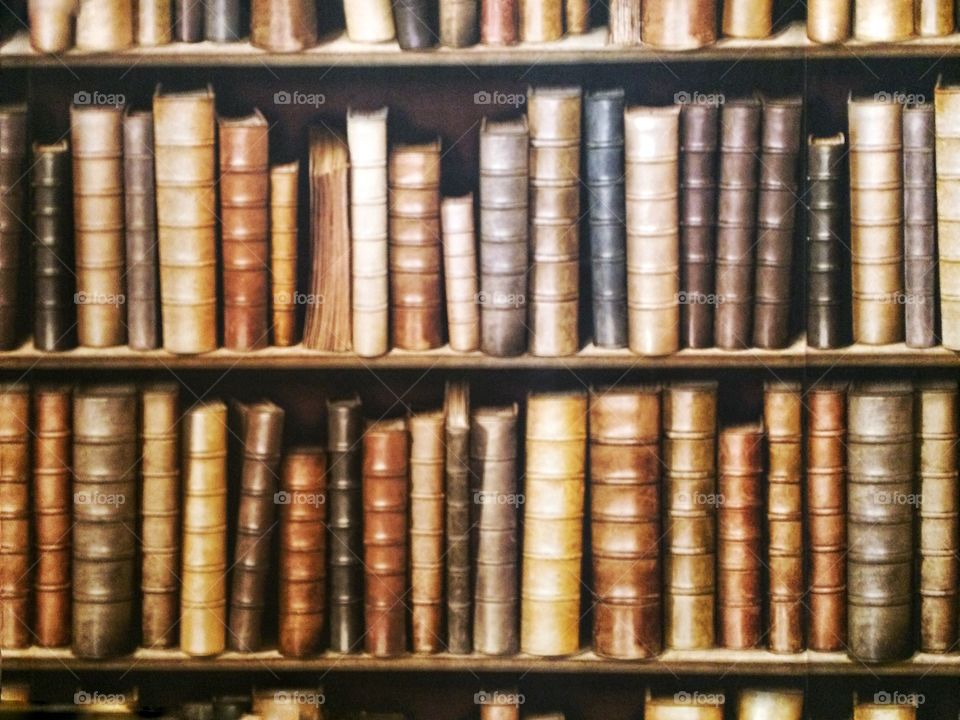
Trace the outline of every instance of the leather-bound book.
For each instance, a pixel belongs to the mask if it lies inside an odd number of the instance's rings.
[[[273,345],[282,347],[291,346],[296,342],[297,307],[296,302],[298,264],[297,227],[299,168],[299,160],[274,166],[270,170],[270,210],[272,315]]]
[[[78,0],[76,11],[76,30],[75,45],[78,50],[94,52],[113,52],[127,49],[133,44],[134,34],[134,4],[129,0]]]
[[[271,554],[271,536],[275,524],[276,500],[283,433],[284,411],[269,401],[262,401],[238,406],[241,422],[242,462],[240,482],[240,492],[231,578],[228,643],[229,649],[244,652],[256,652],[262,648],[262,629]]]
[[[458,48],[468,47],[477,43],[480,8],[480,0],[439,0],[439,39],[442,46]]]
[[[791,342],[790,314],[797,207],[796,199],[799,194],[799,160],[802,126],[802,99],[797,98],[764,99],[761,143],[755,279],[755,300],[753,314],[753,346],[766,349],[783,349]]]
[[[317,3],[312,0],[253,0],[251,10],[251,24],[250,39],[253,46],[273,52],[299,52],[317,45]]]
[[[34,604],[31,600],[32,574],[41,572],[45,568],[34,568],[31,562],[30,503],[30,393],[28,384],[8,384],[0,385],[0,455],[3,459],[0,475],[0,522],[3,528],[0,549],[0,649],[25,648],[33,643],[32,618]],[[70,527],[69,521],[64,530]]]
[[[310,175],[311,297],[307,309],[304,330],[304,345],[308,348],[333,352],[345,352],[351,349],[350,288],[351,259],[348,193],[349,171],[348,150],[341,137],[326,127],[311,127],[310,132]]]
[[[586,393],[573,392],[564,394],[530,394],[527,401],[525,453],[526,459],[524,521],[521,591],[521,652],[537,656],[560,656],[574,654],[579,648],[579,633],[584,507],[588,404]]]
[[[33,263],[34,282],[33,291],[33,341],[35,349],[47,351],[64,350],[75,344],[73,282],[73,260],[71,158],[68,140],[48,145],[35,144],[31,172],[32,201]],[[6,205],[0,207],[1,218]],[[3,312],[0,305],[0,319]]]
[[[71,616],[71,517],[72,511],[71,488],[71,445],[72,441],[71,392],[69,386],[44,385],[36,388],[33,395],[33,434],[32,490],[35,564],[33,582],[34,604],[34,620],[32,626],[36,644],[42,647],[61,647],[70,644]]]
[[[579,87],[544,87],[528,91],[528,118],[530,125],[530,299],[530,351],[534,356],[548,357],[569,356],[579,351],[579,254],[581,101],[582,92]]]
[[[204,0],[205,9],[204,28],[205,39],[212,42],[237,42],[245,35],[245,30],[242,25],[242,9],[240,0]],[[257,47],[255,35],[261,17],[256,13],[259,3],[254,3],[254,9],[251,20],[251,39]],[[306,10],[309,12],[315,10],[312,6]]]
[[[391,302],[391,346],[401,350],[422,351],[436,348],[443,344],[442,322],[441,279],[440,181],[441,141],[437,139],[428,143],[395,146],[390,153],[389,174],[389,259]]]
[[[285,452],[280,476],[279,511],[279,616],[278,649],[286,657],[306,657],[319,652],[326,618],[327,508],[326,454],[320,447],[293,447]]]
[[[196,354],[215,350],[217,343],[217,267],[215,173],[215,125],[214,96],[210,88],[192,92],[165,94],[158,91],[153,98],[158,238],[163,345],[165,350],[178,354]]]
[[[359,652],[363,629],[363,589],[364,571],[361,560],[363,555],[362,532],[361,441],[362,427],[361,404],[359,397],[327,401],[327,498],[328,512],[327,519],[329,558],[329,604],[330,650],[342,653]]]
[[[958,590],[956,581],[960,568],[957,557],[960,552],[960,505],[958,501],[958,386],[956,381],[931,381],[920,382],[917,389],[915,415],[919,482],[918,497],[922,499],[919,511],[919,595],[920,651],[940,653],[955,651],[958,638]]]
[[[716,470],[717,384],[713,382],[673,383],[666,388],[663,407],[665,480],[664,553],[665,647],[678,650],[711,648],[715,644],[716,548],[716,503],[709,502],[716,496]]]
[[[622,88],[589,92],[584,99],[584,143],[591,266],[593,341],[596,346],[607,348],[622,348],[627,346],[627,311],[624,164],[624,92]]]
[[[724,350],[744,349],[750,345],[752,338],[753,289],[761,138],[762,106],[757,98],[728,101],[721,109],[720,157],[715,295],[724,299],[715,308],[715,345]]]
[[[408,474],[409,437],[406,420],[379,420],[368,425],[363,435],[363,533],[365,581],[365,651],[371,655],[385,657],[403,654],[407,649],[407,623],[405,599],[408,591],[407,572],[408,555],[407,546],[409,481]]]
[[[481,17],[480,26],[481,42],[485,45],[514,45],[519,39],[518,15],[518,7],[520,0],[481,0]]]
[[[806,490],[807,524],[807,540],[809,548],[809,594],[806,602],[809,609],[808,647],[818,652],[836,652],[844,648],[846,643],[846,588],[847,584],[846,561],[846,455],[845,451],[846,413],[846,386],[818,384],[807,391],[806,400],[808,410]]]
[[[493,121],[484,117],[480,132],[479,186],[480,196],[480,287],[481,351],[490,356],[510,357],[522,354],[527,348],[527,304],[529,259],[528,238],[529,197],[528,193],[529,135],[526,117],[511,120]]]
[[[519,616],[518,535],[519,513],[518,474],[518,407],[514,406],[479,408],[473,412],[470,427],[470,467],[474,482],[475,509],[473,522],[476,551],[474,602],[473,647],[476,652],[487,655],[513,655],[519,650],[518,623]]]
[[[435,11],[437,3],[432,3],[428,0],[393,0],[393,15],[397,39],[401,50],[421,50],[433,47],[437,40]]]
[[[648,689],[646,695],[643,714],[644,720],[723,720],[724,714],[725,696],[721,693],[696,693],[703,698],[701,702],[691,702],[695,694],[684,691],[668,695],[656,696]]]
[[[352,42],[365,43],[377,43],[393,40],[396,36],[395,24],[392,9],[391,0],[352,0],[343,3],[347,36]]]
[[[848,394],[848,432],[847,445],[848,545],[847,562],[848,584],[848,654],[862,662],[888,662],[908,657],[914,650],[912,611],[914,600],[914,525],[915,469],[913,424],[914,390],[909,382],[855,384]]]
[[[737,701],[737,720],[803,720],[804,714],[804,693],[803,689],[783,688],[772,689],[758,688],[746,688],[739,691]]]
[[[942,343],[947,349],[960,350],[960,208],[954,199],[960,196],[960,85],[946,85],[939,81],[935,90],[935,116],[936,139],[935,150],[937,182],[937,247],[939,259],[939,282]]]
[[[411,585],[411,645],[413,652],[428,653],[440,652],[442,644],[441,628],[444,573],[445,478],[444,415],[441,411],[414,414],[409,420],[410,440],[410,529],[409,534]]]
[[[196,2],[196,0],[173,0],[174,6],[174,18],[173,33],[175,41],[192,43],[202,41],[204,37],[204,19],[205,11],[203,2]]]
[[[448,333],[450,349],[456,352],[473,352],[478,350],[480,345],[480,310],[477,302],[478,284],[476,239],[474,219],[474,198],[472,193],[463,196],[444,198],[441,205],[441,218],[444,274]]]
[[[850,149],[850,198],[853,311],[853,339],[855,343],[882,345],[902,341],[904,336],[904,314],[901,300],[904,290],[904,268],[902,136],[902,104],[882,98],[851,99],[848,104]]]
[[[907,105],[903,111],[903,135],[904,245],[905,337],[907,346],[913,348],[928,348],[937,344],[936,309],[936,225],[937,217],[936,194],[936,169],[934,153],[935,137],[935,114],[933,104]]]
[[[352,320],[352,348],[359,357],[374,357],[386,353],[389,346],[388,211],[387,148],[387,108],[369,112],[350,110],[347,117],[347,133],[350,165]],[[347,8],[363,2],[346,3]]]
[[[150,350],[158,348],[158,296],[154,162],[153,120],[151,112],[128,112],[123,118],[124,148],[124,175],[126,282],[126,320],[129,346],[135,350]]]
[[[955,8],[952,0],[919,0],[915,6],[915,32],[921,36],[941,36],[953,33],[955,26]]]
[[[219,400],[196,405],[185,415],[184,442],[182,566],[181,585],[180,648],[189,656],[213,656],[223,652],[226,646],[227,612],[226,576],[227,572],[227,407]]]
[[[21,266],[21,248],[23,235],[26,185],[23,178],[25,157],[28,152],[27,106],[22,104],[10,105],[0,105],[0,350],[14,349],[19,340],[19,321],[18,314]]]
[[[561,39],[564,33],[564,0],[519,0],[519,24],[521,41],[525,43],[536,43],[553,41]]]
[[[267,264],[269,241],[269,125],[258,109],[253,114],[241,118],[219,119],[220,215],[221,222],[224,344],[227,349],[241,351],[262,349],[268,342],[268,279]]]
[[[30,703],[30,697],[31,687],[29,682],[13,682],[9,680],[5,681],[0,691],[0,706],[4,706],[4,711],[19,705],[21,710]]]
[[[626,660],[649,658],[658,655],[663,648],[660,547],[661,529],[660,514],[660,387],[602,389],[591,392],[589,412],[590,452],[590,524],[592,555],[594,605],[593,612],[593,649],[600,656]]]
[[[642,39],[641,30],[642,13],[641,8],[641,0],[611,0],[609,7],[608,42],[612,45],[628,46],[639,45]]]
[[[874,702],[866,701],[861,702],[856,694],[854,694],[853,703],[853,720],[916,720],[918,713],[917,702],[877,702],[878,698],[874,696]]]
[[[471,622],[473,597],[471,583],[471,511],[474,506],[471,494],[470,457],[470,388],[467,382],[447,381],[444,404],[445,418],[445,519],[446,601],[447,649],[452,654],[469,654],[472,650]]]
[[[803,393],[799,383],[780,381],[766,384],[764,390],[764,423],[767,433],[767,563],[769,574],[769,617],[768,646],[772,652],[780,654],[800,653],[804,647],[804,592],[803,496],[802,487],[803,465]]]
[[[807,0],[807,35],[810,40],[819,43],[840,43],[848,39],[851,33],[851,14],[852,0]]]
[[[854,14],[853,35],[858,40],[873,42],[893,42],[907,39],[914,35],[915,26],[914,22],[915,0],[854,0]]]
[[[169,44],[173,39],[173,4],[171,0],[139,0],[137,4],[136,45],[143,47],[151,47]]]
[[[724,36],[733,38],[762,39],[770,36],[773,29],[773,19],[774,4],[773,0],[723,0],[722,32]]]
[[[717,165],[719,138],[719,105],[715,103],[686,103],[681,107],[680,124],[680,293],[684,300],[680,305],[680,339],[682,347],[699,348],[712,347],[714,342],[714,307],[709,301],[714,289],[714,265],[717,217]]]
[[[73,19],[76,0],[28,0],[27,6],[30,41],[32,48],[38,52],[47,53],[62,53],[70,49],[73,43]]]
[[[591,3],[587,0],[565,0],[564,4],[565,18],[565,30],[568,35],[583,34],[589,32],[591,25],[590,17]]]
[[[491,692],[483,691],[479,697],[480,703],[480,720],[520,720],[520,695],[514,687],[510,689],[498,690]]]
[[[763,602],[765,594],[762,587],[763,551],[763,428],[759,425],[740,425],[721,429],[718,440],[718,496],[724,499],[717,509],[718,521],[717,547],[718,591],[717,603],[718,645],[725,648],[740,650],[758,647],[763,636]]]
[[[679,297],[680,284],[679,213],[679,105],[663,107],[638,107],[629,109],[625,114],[626,137],[626,193],[628,342],[630,350],[641,355],[662,356],[676,352],[680,348],[679,327],[680,318]]]
[[[176,629],[179,612],[180,562],[180,510],[181,504],[179,422],[179,386],[174,383],[155,383],[143,388],[141,396],[141,558],[141,618],[142,646],[150,648],[176,647],[178,639]]]
[[[79,657],[102,659],[124,655],[132,651],[135,643],[136,560],[138,543],[137,510],[138,453],[137,420],[138,401],[136,387],[128,385],[96,385],[79,388],[73,396],[73,477],[72,652]]]
[[[843,344],[847,330],[841,316],[845,305],[841,293],[844,249],[840,238],[844,238],[846,181],[845,176],[846,138],[843,133],[828,137],[809,136],[807,147],[807,210],[806,341],[810,347],[818,349],[836,348]]]
[[[666,50],[686,50],[698,48],[715,43],[717,36],[717,0],[646,0],[642,5],[642,43]]]

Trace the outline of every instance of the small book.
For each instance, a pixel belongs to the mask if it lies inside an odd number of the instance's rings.
[[[609,26],[608,41],[610,45],[627,46],[641,45],[642,35],[642,19],[641,0],[609,0]]]
[[[27,0],[27,12],[31,47],[39,53],[61,54],[70,49],[73,42],[73,22],[76,4],[74,0],[58,0],[54,2],[47,0]]]
[[[795,688],[758,689],[752,688],[745,688],[738,691],[737,702],[737,717],[743,720],[768,720],[771,712],[775,713],[778,720],[802,720],[804,716],[804,690]]]
[[[430,48],[434,46],[437,38],[435,9],[438,5],[427,0],[393,0],[393,15],[397,39],[401,50],[421,50]]]
[[[193,0],[173,0],[174,10],[173,36],[175,41],[191,43],[203,41],[204,37],[204,22],[205,18],[204,3]]]
[[[646,694],[643,716],[645,720],[674,720],[678,717],[687,717],[691,720],[723,720],[724,716],[725,697],[724,693],[706,692],[700,692],[696,694],[703,697],[705,702],[691,704],[691,699],[695,694],[685,691],[664,695],[654,695],[649,688]]]
[[[537,43],[553,41],[561,39],[564,33],[564,0],[520,0],[519,9],[519,24],[521,41],[525,43]]]
[[[814,42],[828,44],[845,42],[851,35],[852,0],[807,0],[807,21],[806,25],[808,38]]]
[[[769,37],[773,30],[774,0],[724,0],[721,28],[724,36],[733,38],[754,39],[761,39]]]
[[[955,3],[951,0],[919,0],[915,9],[915,30],[918,35],[927,37],[948,35],[954,32],[955,24]]]

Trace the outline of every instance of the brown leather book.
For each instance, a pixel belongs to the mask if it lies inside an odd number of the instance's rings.
[[[803,394],[800,384],[782,381],[766,384],[764,391],[764,420],[768,441],[767,478],[767,559],[769,574],[769,621],[768,644],[771,652],[785,654],[800,653],[804,647],[804,565],[802,489],[803,461]]]
[[[344,4],[346,31],[348,37],[352,42],[363,43],[377,43],[390,41],[396,38],[396,33],[392,9],[391,0],[354,0]]]
[[[177,626],[179,611],[180,563],[180,500],[179,385],[174,383],[157,383],[144,387],[141,396],[141,554],[141,615],[142,643],[144,647],[164,648],[177,646],[178,641]]]
[[[75,45],[78,50],[93,52],[115,52],[129,48],[133,44],[134,34],[134,4],[129,0],[79,0],[76,9],[76,36]]]
[[[711,692],[701,692],[693,693],[682,691],[669,695],[655,696],[648,688],[644,706],[644,720],[723,720],[724,714],[725,697],[723,693]],[[693,702],[694,698],[699,698],[700,702]]]
[[[810,40],[819,43],[839,43],[849,39],[851,31],[852,0],[807,0],[807,35]]]
[[[80,346],[99,348],[121,345],[126,342],[124,231],[123,106],[73,105],[70,112],[73,166],[76,291],[78,338]]]
[[[960,279],[960,221],[960,209],[953,200],[960,192],[960,109],[960,85],[946,85],[939,81],[935,90],[935,119],[936,145],[935,149],[937,185],[937,236],[939,263],[939,284],[942,344],[952,350],[960,349]]]
[[[443,232],[443,256],[448,335],[450,348],[457,352],[474,352],[480,348],[480,322],[479,318],[476,239],[474,225],[474,210],[473,193],[464,196],[444,198],[441,205],[441,224]]]
[[[902,134],[902,104],[883,98],[851,99],[848,104],[850,148],[850,199],[853,307],[853,338],[855,343],[878,345],[900,342],[904,339],[904,277]]]
[[[395,146],[390,153],[389,178],[390,243],[389,248],[391,307],[391,346],[403,350],[423,351],[439,347],[443,342],[442,324],[441,283],[440,179],[441,143],[438,139],[424,144]]]
[[[477,697],[480,707],[480,720],[520,720],[520,702],[521,696],[516,688],[491,691],[482,691]]]
[[[537,43],[553,41],[561,39],[564,33],[564,0],[519,0],[519,23],[521,40],[525,43]]]
[[[518,15],[518,5],[521,0],[481,0],[481,42],[485,45],[514,45],[519,39]]]
[[[320,447],[295,447],[286,451],[283,461],[280,480],[280,491],[275,498],[279,508],[279,652],[289,657],[306,657],[319,652],[325,626],[327,594],[326,590],[327,504],[326,454]]]
[[[848,633],[847,652],[861,662],[886,662],[909,657],[914,649],[913,607],[914,603],[914,516],[915,512],[914,389],[910,382],[862,383],[852,386],[848,396],[847,483],[848,505]]]
[[[565,26],[565,30],[567,35],[583,34],[587,33],[591,27],[591,21],[590,17],[591,3],[587,0],[564,0]]]
[[[641,0],[611,0],[609,4],[609,22],[608,43],[612,45],[631,46],[640,44],[642,39],[642,21]]]
[[[871,42],[892,42],[904,40],[914,35],[914,0],[855,0],[853,34],[856,39]]]
[[[32,576],[50,568],[33,568],[31,562],[29,449],[30,433],[30,393],[28,384],[7,384],[0,386],[0,457],[4,458],[0,472],[0,523],[2,527],[2,542],[0,546],[0,649],[24,648],[32,644],[34,634],[33,630],[31,592]]]
[[[582,90],[578,87],[541,87],[528,90],[528,119],[530,131],[529,167],[530,189],[530,258],[529,309],[530,351],[534,356],[555,357],[575,354],[579,349],[579,276],[580,158]],[[560,1],[550,0],[546,4],[560,6]],[[527,5],[542,5],[528,1]]]
[[[310,128],[310,221],[312,267],[311,276],[311,295],[308,300],[304,331],[304,345],[309,348],[333,352],[345,352],[351,349],[350,291],[351,256],[348,208],[348,151],[342,137],[325,126]]]
[[[415,414],[409,419],[410,441],[410,532],[409,536],[411,583],[410,595],[412,622],[411,645],[414,652],[428,653],[439,652],[442,645],[441,627],[443,596],[444,562],[444,531],[445,517],[444,494],[445,479],[444,468],[444,414],[440,411]]]
[[[714,43],[717,37],[717,0],[647,0],[643,2],[642,35],[643,43],[665,50],[685,50],[698,48]]]
[[[590,452],[590,523],[595,604],[593,610],[593,649],[600,656],[621,659],[641,659],[657,656],[663,647],[660,548],[661,529],[660,514],[660,387],[604,388],[591,392],[589,412]]]
[[[806,602],[809,609],[808,645],[811,650],[821,652],[836,652],[844,648],[846,643],[846,548],[846,512],[845,474],[846,389],[844,385],[818,384],[808,390],[805,401],[808,409],[807,462],[807,534],[809,549],[809,594]]]
[[[189,656],[213,656],[222,653],[226,646],[227,612],[226,576],[227,572],[227,407],[220,400],[198,404],[185,415],[184,425],[183,518],[180,635],[180,649]]]
[[[271,211],[270,215],[271,249],[272,328],[274,345],[284,347],[293,345],[297,340],[297,307],[296,300],[298,269],[298,233],[297,228],[299,169],[299,160],[288,163],[272,166],[270,173],[270,195]]]
[[[0,350],[13,349],[18,345],[20,338],[20,324],[18,314],[20,302],[20,277],[23,263],[21,259],[25,213],[25,197],[27,184],[23,178],[25,157],[28,151],[27,106],[23,104],[0,105]]]
[[[921,36],[940,36],[952,34],[955,27],[955,10],[953,0],[920,0],[915,5],[915,32]]]
[[[439,0],[439,41],[442,46],[457,48],[469,47],[477,43],[480,0]]]
[[[473,595],[472,584],[471,512],[475,507],[474,499],[471,495],[470,452],[470,387],[467,381],[450,381],[446,382],[444,402],[445,422],[446,474],[445,496],[446,506],[446,562],[447,650],[453,654],[469,654],[472,649],[472,635],[471,628]],[[504,629],[509,633],[511,625]]]
[[[36,388],[33,395],[33,424],[34,432],[32,474],[33,478],[32,496],[34,525],[34,616],[33,629],[36,644],[42,647],[62,647],[70,644],[71,616],[71,525],[72,521],[71,476],[71,390],[69,386],[45,385]]]
[[[582,543],[584,507],[588,404],[586,393],[575,392],[564,394],[530,394],[527,400],[525,494],[521,592],[521,652],[537,656],[560,656],[573,654],[579,649]]]
[[[718,504],[717,562],[718,574],[717,610],[719,635],[718,644],[724,648],[740,650],[758,647],[763,636],[763,520],[763,428],[759,425],[740,425],[722,429],[719,434],[717,496],[724,501]],[[705,494],[703,501],[710,500]]]
[[[268,345],[268,282],[267,264],[269,240],[268,182],[269,160],[269,125],[258,109],[252,115],[234,119],[219,118],[220,211],[223,267],[223,310],[224,344],[228,350],[247,351],[260,349]]]
[[[783,688],[772,689],[758,688],[747,688],[739,691],[737,699],[737,719],[742,720],[769,720],[773,717],[777,720],[802,720],[804,716],[804,693],[803,689]]]
[[[637,354],[657,356],[667,355],[679,350],[680,309],[678,300],[680,288],[679,207],[679,127],[680,105],[663,107],[636,107],[628,109],[625,116],[628,340],[630,349]]]
[[[771,35],[773,28],[773,18],[774,4],[773,0],[725,0],[723,3],[722,32],[725,37],[752,39],[762,39]]]
[[[677,382],[666,387],[663,407],[665,480],[664,491],[665,521],[664,532],[665,560],[664,586],[665,604],[665,647],[678,650],[711,648],[715,645],[716,547],[716,472],[717,384],[713,382]]]
[[[72,536],[73,564],[72,650],[75,656],[98,659],[125,655],[133,650],[135,643],[136,562],[138,541],[137,515],[138,453],[137,391],[133,385],[94,385],[78,389],[73,396],[73,532]]]
[[[143,47],[150,47],[168,44],[173,40],[173,8],[170,0],[139,0],[137,4],[136,39],[136,45]]]
[[[252,0],[251,5],[250,41],[253,46],[272,52],[299,52],[312,47],[317,44],[317,3],[312,0]]]
[[[960,507],[958,503],[958,388],[956,381],[929,380],[918,384],[916,399],[916,438],[919,476],[918,497],[922,499],[919,511],[919,591],[920,651],[941,653],[955,651],[958,638],[958,590],[956,581],[960,570],[957,557],[960,552]]]
[[[38,52],[59,54],[69,50],[73,43],[73,17],[75,13],[76,0],[28,0],[27,6],[30,41],[32,48]]]
[[[907,696],[904,701],[882,702],[885,698],[878,698],[874,696],[874,702],[860,700],[855,692],[853,700],[853,720],[916,720],[918,713],[917,703]]]
[[[407,649],[407,623],[405,599],[408,591],[407,572],[407,536],[409,483],[408,472],[409,437],[407,423],[402,419],[377,421],[368,425],[363,436],[363,528],[365,583],[365,650],[374,656],[387,657],[403,654]]]

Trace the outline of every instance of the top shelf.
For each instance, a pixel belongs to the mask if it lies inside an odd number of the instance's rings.
[[[151,48],[136,48],[116,53],[92,53],[71,51],[62,55],[50,55],[34,52],[25,31],[18,33],[0,48],[0,69],[33,68],[206,66],[211,67],[370,67],[453,66],[552,65],[689,62],[693,61],[736,62],[747,60],[855,59],[886,58],[960,57],[960,35],[916,39],[897,43],[868,43],[853,41],[837,45],[822,45],[808,41],[804,24],[797,21],[771,38],[758,41],[725,39],[705,48],[681,52],[660,50],[647,46],[608,46],[606,27],[596,28],[584,35],[567,37],[557,42],[498,47],[480,45],[463,49],[444,48],[425,51],[401,51],[395,42],[369,45],[350,42],[342,32],[328,36],[316,47],[304,52],[286,54],[268,52],[254,48],[248,42],[226,43],[177,43]]]

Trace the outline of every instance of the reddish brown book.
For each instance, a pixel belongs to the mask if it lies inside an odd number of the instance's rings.
[[[0,649],[29,647],[33,640],[30,594],[32,568],[30,557],[29,451],[30,427],[30,397],[28,385],[6,384],[0,386],[0,472]]]

